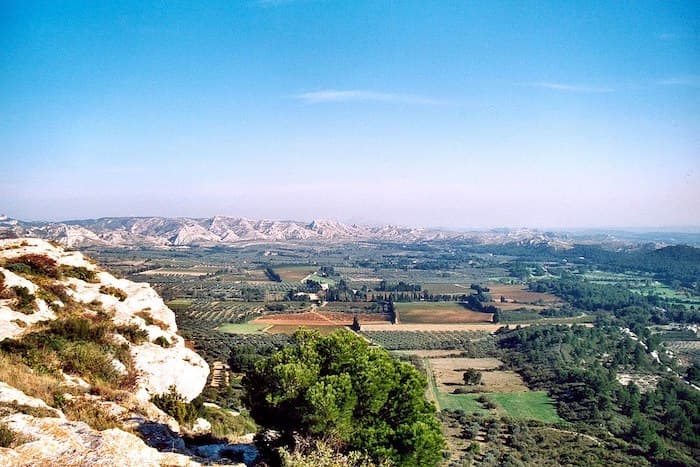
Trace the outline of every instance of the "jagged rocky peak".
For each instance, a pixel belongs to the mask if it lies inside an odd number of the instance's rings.
[[[91,465],[98,463],[113,465],[200,465],[187,455],[161,452],[148,446],[136,433],[149,424],[163,425],[171,434],[180,430],[178,423],[150,402],[152,396],[166,393],[173,388],[188,402],[199,395],[206,383],[210,368],[200,356],[185,346],[184,339],[178,335],[174,314],[148,284],[116,278],[79,253],[36,238],[0,239],[0,425],[16,434],[21,441],[12,449],[0,448],[0,465]]]
[[[378,241],[413,242],[436,240],[456,240],[487,244],[535,242],[563,246],[570,244],[570,239],[550,232],[546,233],[525,229],[514,230],[502,229],[473,232],[459,232],[442,229],[411,228],[388,225],[371,227],[345,224],[334,220],[314,220],[310,222],[283,220],[254,220],[243,218],[216,216],[211,218],[123,217],[57,222],[23,222],[10,219],[0,220],[0,238],[35,237],[53,240],[70,247],[90,246],[94,245],[122,247],[145,246],[165,247],[174,246],[200,246],[245,244],[249,242],[320,241],[350,242],[360,240]]]

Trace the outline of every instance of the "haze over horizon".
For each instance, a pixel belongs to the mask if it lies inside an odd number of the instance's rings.
[[[332,219],[353,223],[455,228],[526,227],[571,229],[700,226],[700,2],[550,2],[431,4],[420,2],[336,2],[309,0],[254,0],[239,2],[209,2],[201,9],[193,4],[2,2],[0,14],[0,212],[22,220],[59,220],[122,216],[207,217],[216,215],[293,220]]]

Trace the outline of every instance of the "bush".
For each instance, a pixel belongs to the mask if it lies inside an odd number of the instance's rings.
[[[112,358],[97,344],[90,342],[77,342],[68,344],[59,354],[62,360],[64,371],[71,373],[77,373],[91,380],[99,379],[108,382],[114,383],[119,380],[120,374],[116,369],[112,363]]]
[[[175,385],[171,385],[168,392],[158,395],[153,396],[151,400],[156,406],[175,419],[180,425],[191,425],[198,417],[198,410],[193,404],[187,403],[183,396],[179,394]]]
[[[9,428],[5,423],[0,422],[0,447],[4,448],[8,448],[12,446],[16,438],[16,433]]]
[[[143,310],[136,313],[134,315],[143,319],[146,325],[154,325],[164,330],[168,330],[169,328],[167,324],[162,321],[155,318],[146,310]]]
[[[91,401],[77,398],[65,402],[62,409],[67,418],[74,421],[81,421],[87,424],[94,429],[100,431],[113,428],[121,428],[121,425],[117,417],[109,413]]]
[[[48,332],[54,335],[59,336],[71,341],[88,341],[98,343],[107,343],[106,339],[108,331],[111,331],[112,323],[105,321],[99,321],[95,322],[84,318],[66,318],[66,319],[51,321]]]
[[[158,336],[154,341],[154,343],[164,348],[168,348],[171,347],[171,344],[166,337],[162,336]]]
[[[96,282],[96,272],[81,266],[70,266],[62,265],[61,270],[64,276],[76,278],[83,281],[88,282]]]
[[[148,339],[148,332],[139,326],[135,324],[130,324],[128,325],[122,325],[116,327],[116,331],[124,337],[130,342],[135,345],[138,345],[144,342]]]
[[[26,314],[31,314],[36,310],[35,296],[25,287],[18,286],[14,286],[10,288],[10,289],[14,295],[15,300],[11,306],[13,310]]]
[[[118,288],[111,286],[104,286],[104,285],[100,287],[99,292],[102,294],[109,295],[113,296],[122,302],[125,301],[128,296],[124,291]]]
[[[15,272],[42,275],[54,278],[60,278],[60,272],[56,261],[47,256],[38,254],[26,254],[8,260],[6,264],[6,268]]]

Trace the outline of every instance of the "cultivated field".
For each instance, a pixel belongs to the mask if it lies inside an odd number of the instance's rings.
[[[263,324],[242,323],[236,324],[232,323],[228,323],[222,325],[217,328],[218,331],[231,334],[248,334],[261,333],[271,326]]]
[[[430,360],[430,365],[434,373],[439,392],[452,393],[455,389],[460,388],[475,392],[524,392],[528,390],[521,377],[516,372],[495,370],[503,364],[498,359],[492,358],[436,358]],[[482,377],[481,384],[476,386],[464,386],[463,373],[469,368],[482,370]]]
[[[363,326],[360,334],[372,342],[389,350],[409,350],[414,354],[435,350],[468,351],[470,356],[482,356],[493,347],[493,339],[490,339],[488,333],[469,331],[458,331],[452,330],[444,331],[402,331],[398,330],[388,331],[370,331],[376,326]],[[434,355],[424,355],[430,357]]]
[[[437,295],[440,294],[454,294],[458,295],[465,294],[470,294],[474,291],[470,289],[469,284],[449,283],[424,283],[421,288],[429,293]]]
[[[454,302],[409,302],[407,303],[395,303],[395,309],[398,316],[398,321],[403,324],[453,324],[476,323],[487,323],[492,322],[492,314],[472,311]]]
[[[388,316],[378,313],[349,313],[330,311],[322,311],[310,311],[302,313],[284,313],[267,315],[252,321],[255,324],[289,325],[300,326],[328,326],[332,325],[337,326],[343,326],[352,324],[354,316],[357,316],[360,323],[388,323]]]
[[[428,332],[471,331],[476,331],[495,332],[504,325],[485,322],[483,323],[461,324],[407,324],[403,323],[397,324],[362,324],[362,329],[368,331],[407,331],[411,332],[424,331]],[[527,326],[529,324],[521,324],[521,327]]]
[[[424,358],[423,362],[429,372],[429,397],[436,402],[441,409],[459,409],[472,414],[485,414],[489,412],[522,420],[537,420],[547,423],[557,423],[563,421],[557,414],[552,401],[544,391],[530,391],[519,375],[513,372],[497,370],[502,364],[497,358],[439,358]],[[481,370],[482,384],[475,386],[465,386],[462,375],[468,367]],[[455,394],[454,390],[459,388],[466,391],[473,390],[480,392]]]
[[[277,274],[279,274],[282,280],[286,282],[299,282],[306,277],[315,272],[315,267],[311,266],[287,266],[283,267],[275,267],[274,270]]]
[[[327,335],[338,329],[344,328],[348,330],[348,326],[336,325],[306,325],[302,326],[296,325],[273,325],[266,328],[265,332],[272,334],[285,334],[290,335],[297,331],[300,327],[304,327],[310,329],[317,330],[322,335]]]
[[[534,292],[527,290],[524,286],[519,285],[488,284],[489,292],[498,307],[505,310],[504,305],[511,303],[533,305],[546,305],[550,306],[562,304],[562,300],[554,295],[547,293]],[[500,297],[504,297],[505,303],[500,303]]]

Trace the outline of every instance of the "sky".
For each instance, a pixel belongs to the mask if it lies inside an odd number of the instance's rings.
[[[227,216],[298,220],[329,219],[360,223],[453,228],[530,227],[551,228],[700,226],[700,1],[332,1],[328,0],[130,1],[107,2],[0,0],[0,213],[24,220],[58,220],[118,216]]]

